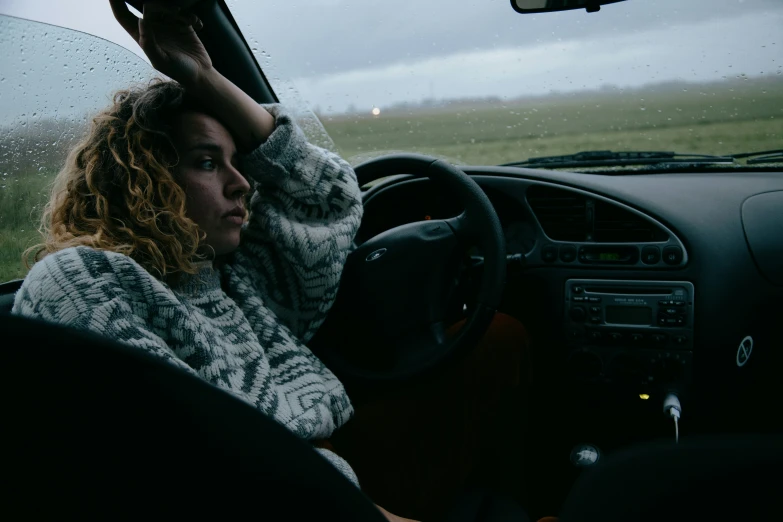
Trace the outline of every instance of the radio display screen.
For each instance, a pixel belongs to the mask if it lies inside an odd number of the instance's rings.
[[[605,310],[605,317],[606,323],[617,324],[640,325],[650,325],[652,322],[652,309],[648,307],[618,306],[607,306]]]

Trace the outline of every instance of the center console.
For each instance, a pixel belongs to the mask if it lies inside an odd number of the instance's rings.
[[[573,378],[582,381],[624,384],[637,389],[642,393],[667,387],[686,388],[690,380],[693,344],[694,300],[694,285],[684,281],[646,281],[571,279],[566,282],[564,330],[569,348],[567,368]]]

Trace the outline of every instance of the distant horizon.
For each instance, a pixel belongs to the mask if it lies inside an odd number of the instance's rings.
[[[742,75],[738,77],[704,81],[690,81],[683,79],[654,82],[637,86],[622,86],[607,84],[597,88],[588,88],[580,90],[559,91],[555,90],[545,93],[505,97],[490,95],[482,97],[436,98],[426,98],[418,101],[400,102],[385,107],[379,106],[380,113],[377,117],[388,115],[398,116],[410,110],[436,112],[462,105],[469,106],[469,104],[485,106],[512,104],[517,105],[521,102],[571,99],[575,100],[591,95],[615,95],[618,91],[626,93],[654,92],[659,94],[680,89],[684,86],[693,87],[724,86],[732,83],[747,88],[750,84],[777,83],[783,88],[783,75],[775,75]],[[310,109],[319,117],[329,117],[335,119],[360,116],[373,117],[371,109],[360,110],[356,109],[339,112],[328,112],[320,110],[317,106]]]
[[[334,121],[357,117],[370,119],[388,116],[396,117],[408,115],[412,111],[418,114],[436,114],[463,106],[468,109],[472,107],[490,108],[511,105],[518,107],[524,102],[538,102],[570,100],[575,101],[592,96],[616,95],[618,91],[625,93],[641,93],[660,94],[677,91],[684,86],[695,88],[719,87],[724,88],[730,83],[745,88],[766,83],[783,87],[783,75],[768,75],[746,76],[742,78],[729,78],[717,80],[697,82],[684,80],[675,80],[650,83],[639,86],[625,87],[607,84],[598,88],[569,91],[556,91],[540,94],[523,95],[511,98],[505,98],[498,96],[426,99],[415,102],[402,102],[386,107],[380,107],[380,114],[376,117],[368,110],[358,110],[335,113],[319,112],[317,107],[310,107],[311,112],[321,119],[328,118]],[[44,121],[52,121],[65,126],[73,125],[74,120],[81,120],[85,122],[94,115],[96,111],[88,111],[84,113],[65,115],[61,112],[58,117],[53,118],[42,115],[37,115],[38,125]],[[0,133],[6,134],[18,127],[19,119],[10,121],[0,120]],[[32,132],[35,125],[25,126],[27,131]]]

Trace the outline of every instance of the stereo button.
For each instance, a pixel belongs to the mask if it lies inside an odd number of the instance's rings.
[[[543,261],[549,263],[556,261],[558,252],[556,247],[552,245],[547,245],[542,248],[541,252],[541,256]]]
[[[586,317],[586,313],[583,307],[577,307],[570,308],[570,316],[572,320],[576,322],[580,322],[584,321]]]
[[[560,247],[560,261],[569,263],[575,261],[577,252],[575,246],[570,245]]]
[[[647,246],[642,249],[641,258],[644,264],[652,265],[657,263],[660,261],[661,257],[659,248],[655,246]]]
[[[663,249],[663,260],[666,264],[671,265],[676,265],[680,264],[683,260],[684,255],[682,249],[677,246],[669,246]]]
[[[680,326],[684,325],[684,317],[673,317],[663,314],[659,314],[658,319],[658,325],[663,327]]]

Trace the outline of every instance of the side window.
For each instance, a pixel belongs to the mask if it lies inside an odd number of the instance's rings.
[[[37,231],[42,210],[48,198],[51,183],[64,162],[67,153],[82,137],[93,114],[109,104],[113,93],[132,84],[146,83],[158,74],[148,63],[130,51],[108,41],[83,33],[42,23],[0,15],[0,95],[0,283],[24,277],[27,271],[21,258],[25,249],[40,242],[42,238]]]

